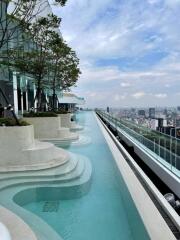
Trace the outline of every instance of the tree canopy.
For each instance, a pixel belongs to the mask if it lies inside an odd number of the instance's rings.
[[[16,32],[20,29],[23,31],[29,23],[30,23],[38,16],[48,7],[49,7],[49,1],[47,0],[1,0],[0,3],[0,51],[2,47],[3,47],[11,41],[16,41],[17,36]],[[57,4],[61,6],[64,6],[67,0],[55,0],[50,2]]]
[[[81,72],[79,68],[79,60],[76,55],[75,51],[72,50],[63,39],[60,33],[59,26],[60,28],[61,19],[52,13],[46,14],[38,15],[42,8],[43,4],[50,4],[45,0],[31,0],[33,1],[25,0],[14,0],[12,1],[4,0],[5,7],[7,8],[9,4],[14,4],[14,7],[12,11],[8,16],[5,26],[3,24],[2,19],[5,19],[6,17],[1,16],[1,27],[1,28],[8,33],[1,34],[0,43],[1,55],[0,66],[7,66],[11,71],[15,71],[32,79],[36,87],[36,93],[35,100],[37,100],[37,107],[40,111],[42,108],[42,96],[47,89],[52,92],[53,102],[53,107],[54,109],[56,96],[57,91],[61,91],[75,85]],[[3,44],[12,42],[14,35],[16,31],[17,44],[7,44],[7,48],[1,50]],[[53,2],[61,6],[65,6],[66,0],[54,0]],[[11,31],[11,27],[12,25],[12,33]]]

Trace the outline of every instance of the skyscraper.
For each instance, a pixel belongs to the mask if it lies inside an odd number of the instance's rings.
[[[149,108],[149,118],[155,118],[155,108]]]

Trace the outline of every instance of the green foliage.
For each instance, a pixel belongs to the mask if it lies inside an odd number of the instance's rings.
[[[65,5],[67,1],[68,0],[55,0],[55,2],[60,4],[61,6],[65,6]]]
[[[70,113],[66,110],[64,109],[60,109],[54,112],[57,114],[65,114]]]
[[[22,120],[19,120],[19,125],[17,123],[15,119],[13,118],[0,118],[0,126],[26,126],[29,125],[26,121]]]
[[[9,17],[12,21],[18,22],[20,29],[19,39],[18,46],[16,46],[12,49],[8,49],[1,54],[0,63],[3,69],[6,67],[11,70],[16,71],[21,75],[31,77],[35,85],[37,90],[35,98],[37,101],[37,107],[39,111],[42,111],[42,97],[46,89],[47,90],[52,90],[53,94],[53,101],[52,108],[55,109],[57,97],[56,92],[61,91],[75,85],[81,73],[79,67],[79,60],[75,53],[60,36],[58,30],[61,20],[60,18],[53,14],[49,14],[46,16],[35,18],[38,13],[33,11],[37,9],[38,4],[42,4],[41,7],[45,7],[43,4],[48,4],[45,0],[40,3],[39,0],[4,0],[15,4],[15,8]],[[67,0],[54,0],[51,2],[64,6]],[[33,16],[34,20],[31,21]]]
[[[49,86],[51,90],[52,88],[53,94],[53,101],[52,108],[55,109],[56,103],[55,105],[56,91],[65,90],[69,89],[70,87],[75,85],[81,73],[79,67],[79,60],[76,54],[58,34],[54,34],[50,42],[49,48],[51,51],[51,63],[52,65],[50,69],[49,78]]]
[[[7,47],[7,45],[6,45],[9,41],[13,40],[18,29],[21,29],[32,20],[32,18],[36,15],[34,11],[37,4],[37,0],[30,0],[32,1],[24,0],[3,0],[1,1],[0,2],[0,13],[1,11],[0,18],[0,33],[1,31],[0,38],[0,49],[1,51],[2,47]],[[7,8],[8,10],[9,5],[11,5],[11,12],[8,12]]]
[[[29,113],[25,113],[24,112],[23,117],[29,118],[40,117],[57,117],[57,114],[53,112],[30,112]]]

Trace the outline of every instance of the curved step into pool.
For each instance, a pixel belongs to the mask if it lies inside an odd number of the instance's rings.
[[[50,201],[78,198],[82,196],[88,192],[89,188],[90,187],[92,170],[91,165],[88,159],[83,163],[86,165],[80,167],[81,169],[78,177],[76,174],[71,176],[73,177],[67,181],[65,180],[67,179],[60,180],[56,180],[52,182],[42,182],[36,185],[36,187],[34,188],[31,181],[31,185],[27,186],[22,186],[21,191],[20,191],[14,195],[13,200],[16,204],[22,206],[30,202],[32,202],[38,199],[38,201],[45,201],[49,200]]]
[[[70,130],[73,131],[79,131],[83,130],[84,127],[76,123],[73,123],[72,121]]]
[[[1,190],[7,188],[18,185],[32,184],[59,184],[63,182],[71,181],[77,178],[80,178],[83,173],[85,169],[85,162],[89,160],[85,157],[80,155],[72,154],[71,155],[71,160],[67,163],[64,165],[54,168],[42,171],[39,171],[39,173],[35,172],[31,172],[31,173],[27,172],[23,174],[17,173],[13,175],[8,174],[4,175],[4,177],[1,176],[0,184],[0,188]]]
[[[75,146],[80,147],[84,145],[84,146],[90,144],[92,142],[91,137],[84,135],[80,134],[78,139],[77,139],[73,141],[65,141],[67,140],[60,141],[56,140],[52,141],[49,141],[54,144],[55,144],[55,146],[59,147],[63,147],[65,148],[71,146]]]
[[[35,176],[31,175],[30,179],[26,179],[25,176],[18,176],[22,179],[10,179],[8,182],[7,178],[3,180],[1,179],[1,184],[7,182],[7,185],[1,190],[0,199],[1,204],[14,212],[24,219],[29,225],[30,223],[32,229],[40,240],[49,240],[49,236],[53,236],[53,240],[62,240],[61,236],[56,233],[53,229],[42,220],[38,217],[32,213],[22,208],[24,204],[26,204],[38,199],[38,201],[58,201],[61,199],[70,199],[82,197],[84,195],[88,192],[91,184],[91,179],[92,169],[90,161],[85,157],[75,154],[70,154],[73,156],[69,162],[74,162],[74,165],[71,166],[71,170],[67,171],[67,169],[64,165],[65,174],[60,168],[59,176],[56,168],[56,174],[51,175],[49,170],[44,170],[44,176],[38,176],[34,179]],[[48,180],[45,176],[45,172],[49,174],[50,179]]]

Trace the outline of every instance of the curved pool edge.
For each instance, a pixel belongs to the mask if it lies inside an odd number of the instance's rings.
[[[157,240],[161,239],[174,240],[176,239],[157,209],[147,193],[139,181],[130,167],[114,142],[110,136],[110,134],[112,135],[108,129],[103,122],[99,119],[95,113],[94,114],[96,119],[101,130],[102,134],[103,134],[115,160],[118,168],[128,189],[137,209],[146,229],[150,237],[150,239]]]
[[[8,231],[10,236],[11,237],[7,239],[17,240],[21,239],[32,240],[37,240],[37,238],[35,234],[29,226],[29,225],[24,222],[21,218],[10,210],[2,206],[0,206],[0,222],[4,224]]]
[[[13,240],[49,240],[49,235],[54,240],[62,240],[62,237],[48,224],[42,219],[35,214],[25,209],[14,201],[14,197],[24,191],[28,191],[30,192],[33,188],[35,191],[39,188],[47,190],[45,189],[61,189],[65,190],[66,197],[69,197],[68,192],[71,191],[70,197],[72,197],[72,191],[76,195],[75,197],[79,198],[86,194],[89,190],[91,183],[92,171],[92,167],[90,162],[88,158],[84,157],[86,163],[84,172],[80,176],[79,180],[74,178],[72,182],[52,183],[48,183],[48,181],[40,183],[31,183],[29,182],[23,183],[23,179],[21,179],[21,183],[13,186],[7,187],[1,191],[0,201],[3,206],[2,208],[9,212],[23,224],[19,226],[27,226],[24,228],[29,229],[29,234],[25,237],[20,235],[18,238],[13,238]],[[12,223],[11,231],[13,235],[17,232],[14,230],[16,227],[16,221],[14,221],[15,225]],[[21,230],[24,227],[20,227]],[[31,200],[33,201],[33,196]],[[3,223],[4,216],[2,220]],[[9,223],[11,222],[9,219]],[[81,155],[76,155],[79,156]],[[0,219],[1,221],[1,216]]]

